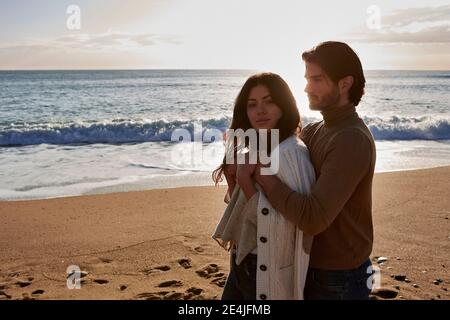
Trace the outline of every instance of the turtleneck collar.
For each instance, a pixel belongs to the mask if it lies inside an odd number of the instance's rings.
[[[321,112],[323,116],[324,122],[326,126],[332,126],[336,125],[345,120],[352,117],[357,117],[356,109],[354,105],[351,103],[348,104],[343,106],[338,107],[334,106],[329,108],[326,110]]]

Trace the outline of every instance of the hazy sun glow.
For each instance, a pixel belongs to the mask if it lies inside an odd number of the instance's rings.
[[[303,73],[300,53],[322,41],[331,39],[346,41],[359,53],[366,69],[450,69],[450,6],[446,0],[396,2],[387,0],[378,1],[375,10],[371,0],[341,2],[318,0],[307,3],[290,0],[271,1],[243,0],[143,0],[121,1],[117,0],[39,1],[18,0],[14,2],[1,2],[0,7],[0,44],[0,69],[76,69],[211,68],[271,70],[285,74],[290,77],[301,78]],[[69,15],[66,11],[70,4],[76,4],[80,9],[81,29],[71,31],[65,26]]]

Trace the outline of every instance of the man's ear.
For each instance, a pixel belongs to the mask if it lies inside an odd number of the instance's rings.
[[[354,82],[354,80],[353,76],[347,76],[338,81],[340,82],[337,84],[339,85],[339,89],[341,94],[346,93],[348,93],[352,86]]]

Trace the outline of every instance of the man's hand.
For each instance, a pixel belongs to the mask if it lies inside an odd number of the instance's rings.
[[[259,185],[263,188],[264,192],[266,195],[271,192],[276,185],[281,182],[277,176],[273,175],[262,175],[261,172],[261,168],[265,167],[269,167],[269,165],[266,166],[258,163],[255,169],[254,178]]]

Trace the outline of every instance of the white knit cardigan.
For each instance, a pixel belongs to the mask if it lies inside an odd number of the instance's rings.
[[[312,243],[312,237],[304,235],[302,231],[289,222],[271,206],[264,194],[260,191],[245,203],[245,198],[242,192],[235,189],[230,203],[217,227],[213,236],[225,249],[230,250],[230,238],[238,239],[237,265],[256,245],[257,249],[257,300],[269,299],[273,300],[284,299],[303,299],[303,293],[309,261],[309,254]],[[315,180],[315,173],[309,157],[309,153],[303,142],[294,135],[281,143],[272,153],[271,162],[279,161],[276,176],[293,190],[305,194],[309,194],[311,186]],[[252,231],[255,225],[257,237]]]
[[[271,206],[265,195],[261,193],[259,198],[257,210],[257,300],[268,299],[272,300],[287,299],[303,300],[303,294],[309,262],[309,254],[312,243],[312,236],[304,235],[302,231],[287,220]],[[293,136],[282,142],[279,146],[279,163],[277,177],[293,190],[308,195],[315,180],[314,168],[311,163],[307,148],[301,140]],[[266,266],[266,271],[261,270],[261,266]],[[264,242],[260,239],[267,240]]]

